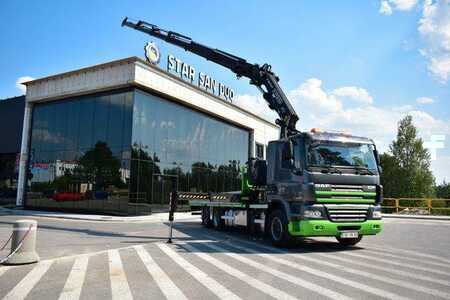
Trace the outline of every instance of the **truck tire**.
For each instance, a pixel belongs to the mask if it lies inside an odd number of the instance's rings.
[[[215,230],[223,230],[224,226],[224,220],[221,218],[222,214],[222,210],[220,209],[215,208],[213,211],[212,225]]]
[[[350,247],[348,246],[353,246],[360,242],[363,236],[361,235],[360,235],[356,238],[344,238],[336,237],[341,246]]]
[[[288,230],[288,223],[286,215],[282,210],[277,209],[273,211],[270,215],[268,227],[267,231],[269,235],[271,241],[274,246],[279,247],[284,247],[288,246],[292,243],[293,239]]]
[[[202,223],[203,226],[207,227],[211,227],[210,212],[210,208],[206,206],[205,205],[202,209],[201,217]]]

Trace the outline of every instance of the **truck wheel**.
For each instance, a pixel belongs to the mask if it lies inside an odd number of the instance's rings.
[[[287,218],[284,212],[280,210],[274,210],[270,215],[268,230],[269,236],[273,245],[277,247],[284,247],[289,245],[293,240],[291,236],[288,231],[288,225]]]
[[[336,237],[336,238],[340,244],[341,245],[346,247],[353,246],[360,242],[363,236],[361,235],[360,235],[356,238],[344,238]]]
[[[221,217],[222,214],[222,210],[218,209],[214,209],[213,212],[212,225],[215,230],[222,230],[224,227],[224,221]]]
[[[211,226],[210,213],[210,208],[206,206],[202,208],[201,218],[202,222],[202,225],[206,227],[210,227]]]

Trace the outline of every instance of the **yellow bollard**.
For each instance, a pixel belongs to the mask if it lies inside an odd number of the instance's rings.
[[[431,214],[432,210],[432,199],[427,199],[427,205],[429,213]]]

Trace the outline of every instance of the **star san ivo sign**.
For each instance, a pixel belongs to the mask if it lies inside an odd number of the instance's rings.
[[[197,73],[194,67],[184,62],[173,55],[169,54],[167,58],[167,70],[172,73],[177,74],[181,78],[186,81],[192,84],[196,85],[200,88],[226,101],[233,102],[235,93],[233,89],[226,85],[218,81],[212,77],[202,72]]]

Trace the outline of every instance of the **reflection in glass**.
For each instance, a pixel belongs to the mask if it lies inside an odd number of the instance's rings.
[[[211,191],[215,192],[239,190],[239,171],[248,159],[248,150],[249,132],[190,109],[141,91],[136,91],[134,101],[133,128],[132,144],[133,154],[131,184],[131,193],[137,196],[135,202],[144,202],[155,206],[167,204],[171,178],[175,176],[178,183],[178,189],[182,191],[203,192]]]
[[[88,96],[39,104],[34,105],[29,165],[30,173],[28,177],[29,187],[27,198],[27,206],[54,209],[63,209],[86,210],[111,213],[128,214],[128,187],[130,179],[130,148],[133,92],[106,93],[96,96]]]

